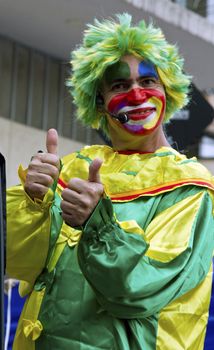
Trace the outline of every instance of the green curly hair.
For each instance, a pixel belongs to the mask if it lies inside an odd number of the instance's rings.
[[[148,60],[156,66],[159,76],[165,88],[166,96],[166,110],[164,122],[168,121],[173,114],[188,103],[188,95],[190,83],[190,76],[188,76],[182,71],[183,65],[183,59],[179,56],[177,47],[168,43],[160,29],[153,26],[153,22],[147,25],[144,21],[140,21],[135,27],[131,23],[132,19],[131,15],[125,13],[121,15],[116,15],[118,21],[106,20],[100,22],[96,18],[94,24],[89,24],[84,33],[83,42],[82,46],[72,52],[71,63],[73,70],[71,77],[68,79],[67,84],[73,97],[75,105],[77,106],[77,117],[85,124],[97,129],[101,127],[108,135],[108,128],[105,113],[99,110],[96,105],[97,90],[101,82],[103,75],[108,67],[118,62],[123,55],[130,54]]]

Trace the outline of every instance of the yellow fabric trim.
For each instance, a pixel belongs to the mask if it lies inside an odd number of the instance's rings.
[[[194,160],[190,161],[183,155],[168,147],[163,147],[152,154],[137,154],[125,155],[114,152],[112,148],[107,146],[86,146],[75,158],[73,154],[63,158],[63,167],[61,173],[61,178],[67,184],[71,178],[78,177],[84,179],[88,179],[88,170],[90,161],[97,157],[103,159],[103,164],[100,170],[101,180],[105,187],[106,194],[111,197],[121,194],[129,195],[133,193],[137,193],[148,190],[158,188],[167,184],[171,184],[190,179],[206,181],[214,184],[214,178],[204,166]]]
[[[139,226],[135,220],[131,220],[129,221],[121,221],[123,222],[117,221],[117,222],[122,229],[126,232],[131,233],[142,235],[145,240],[146,240],[145,234],[143,229]]]
[[[45,291],[45,287],[42,291],[37,291],[33,290],[33,291],[27,300],[24,306],[18,325],[13,346],[13,350],[35,350],[35,340],[39,337],[41,333],[43,328],[41,323],[38,319],[38,316]]]
[[[196,216],[202,200],[204,193],[200,192],[190,197],[186,198],[167,209],[162,212],[154,218],[148,226],[145,233],[147,239],[150,245],[145,255],[158,261],[164,262],[168,262],[172,260],[177,256],[181,254],[187,248],[190,237],[191,236],[193,223]]]
[[[79,241],[81,237],[82,232],[81,230],[77,230],[69,226],[64,222],[63,222],[61,230],[58,238],[52,255],[49,262],[48,267],[48,271],[52,271],[56,265],[59,258],[62,253],[64,248],[67,244],[71,247],[76,246]]]
[[[208,319],[208,315],[210,302],[212,282],[212,265],[210,270],[204,281],[195,288],[181,297],[174,301],[162,310],[159,317],[156,350],[170,350],[174,349],[178,350],[182,350],[186,349],[191,350],[204,350],[204,340],[206,332],[206,327]],[[195,332],[191,332],[193,328]]]

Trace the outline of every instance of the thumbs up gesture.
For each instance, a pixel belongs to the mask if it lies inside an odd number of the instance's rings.
[[[42,200],[48,190],[53,184],[54,180],[58,179],[59,174],[60,162],[59,157],[57,153],[58,141],[58,135],[56,129],[51,129],[47,131],[46,142],[46,146],[47,152],[42,153],[38,153],[32,157],[30,164],[29,164],[24,188],[27,194],[33,199],[37,198]]]
[[[65,189],[62,193],[62,203],[61,201],[62,216],[65,222],[69,225],[73,227],[82,225],[89,217],[99,201],[103,193],[104,188],[100,180],[99,170],[103,162],[97,158],[90,164],[89,171],[88,180],[84,180],[77,178],[72,179],[68,184],[68,188]]]

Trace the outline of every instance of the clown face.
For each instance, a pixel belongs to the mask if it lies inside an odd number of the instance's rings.
[[[103,94],[105,103],[105,107],[109,113],[115,114],[124,113],[128,115],[129,119],[127,123],[123,124],[114,119],[110,121],[111,125],[113,123],[127,132],[136,135],[147,135],[153,132],[160,124],[163,119],[165,110],[166,100],[164,89],[160,81],[154,65],[147,61],[143,61],[131,55],[127,55],[122,58],[121,61],[107,69],[104,78],[104,85]]]

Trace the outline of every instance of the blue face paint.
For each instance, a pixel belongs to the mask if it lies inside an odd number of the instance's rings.
[[[139,76],[144,77],[153,77],[157,79],[159,79],[157,71],[154,65],[151,63],[147,61],[142,61],[139,63],[138,70]]]

